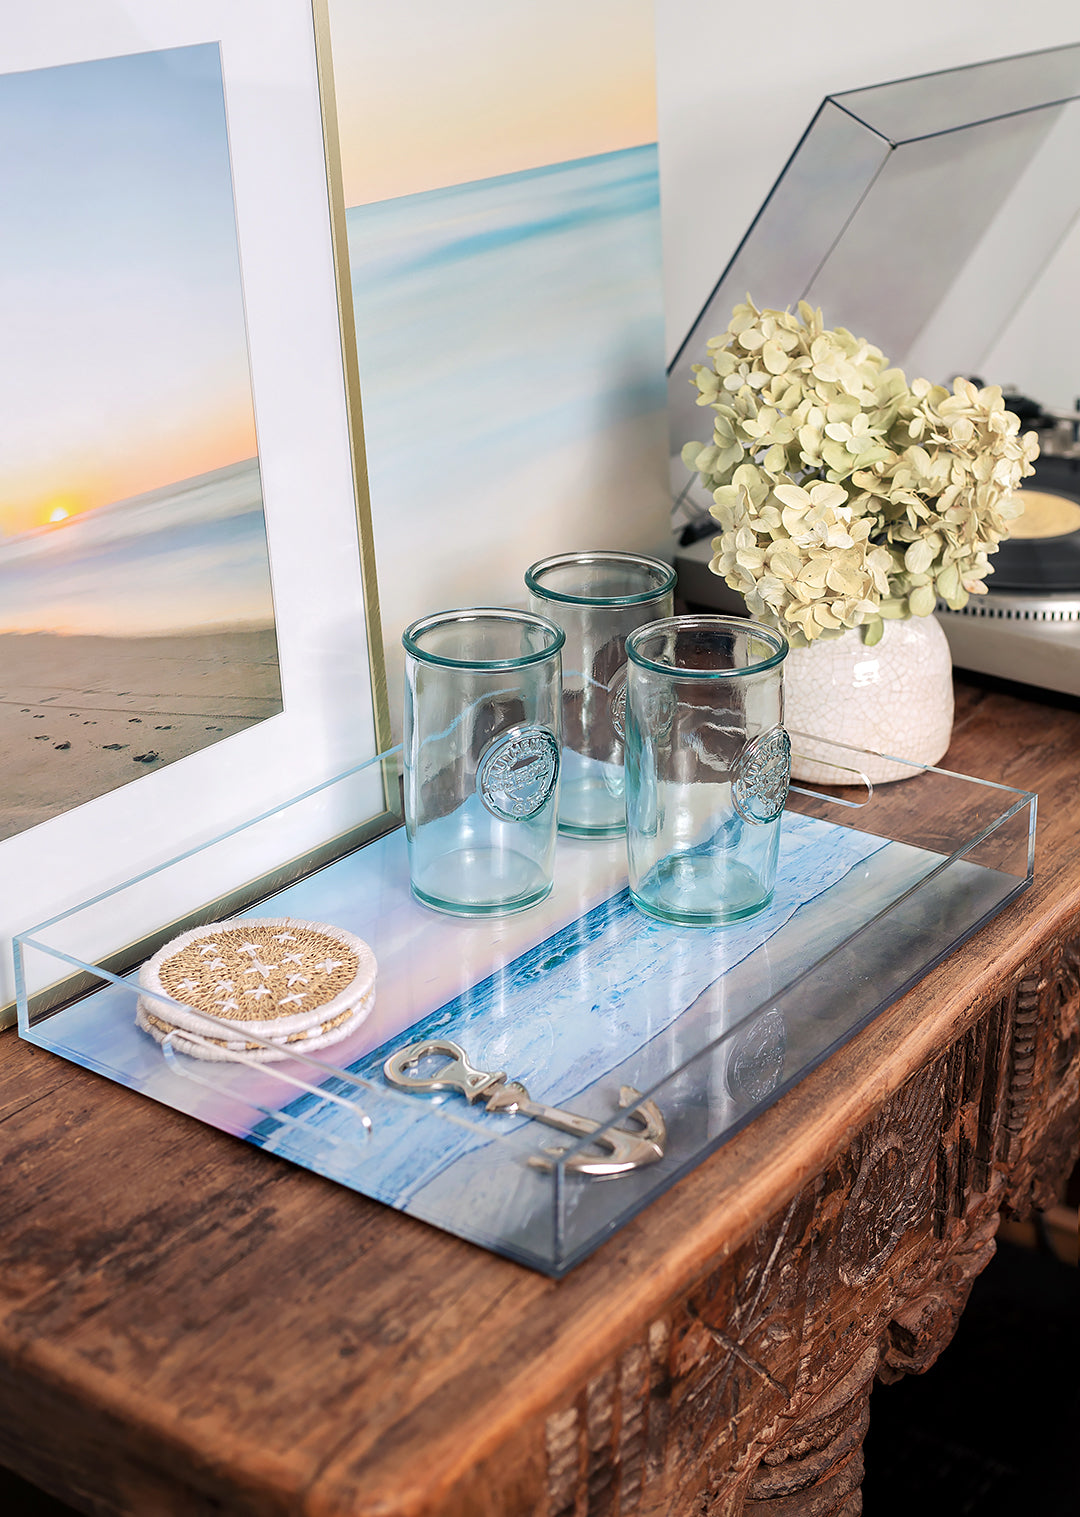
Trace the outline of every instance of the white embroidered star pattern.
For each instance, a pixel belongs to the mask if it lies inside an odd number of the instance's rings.
[[[225,924],[217,938],[195,936],[184,955],[178,950],[162,989],[182,1005],[199,1006],[208,1017],[218,1019],[216,1036],[226,1058],[232,1048],[243,1046],[244,1028],[260,1023],[270,1047],[326,1036],[326,1004],[363,959],[328,932],[309,932],[302,923],[295,932],[280,923],[254,921],[248,924],[251,937],[246,937],[242,925]],[[298,1033],[287,1032],[290,1022],[301,1027]],[[363,1011],[357,1003],[350,1012]],[[338,1016],[336,1026],[347,1018]]]

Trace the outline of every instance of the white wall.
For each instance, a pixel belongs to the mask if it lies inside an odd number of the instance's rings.
[[[1071,0],[939,0],[908,0],[901,6],[840,0],[775,0],[749,7],[744,0],[656,0],[660,141],[668,357],[680,343],[825,95],[933,71],[1080,41],[1080,4]],[[1080,392],[1080,361],[1074,364],[1076,320],[1051,322],[1049,331],[1032,337],[1032,316],[1074,309],[1080,277],[1080,238],[1074,237],[1053,262],[1031,303],[996,344],[995,355],[1002,367],[994,382],[1014,383],[1048,405],[1072,405],[1072,385]]]

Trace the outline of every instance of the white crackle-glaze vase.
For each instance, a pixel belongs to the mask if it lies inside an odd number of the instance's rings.
[[[812,743],[800,734],[816,735],[858,748],[930,765],[940,760],[949,744],[953,718],[952,668],[948,642],[936,619],[932,616],[886,622],[882,640],[868,648],[855,629],[838,638],[790,651],[785,662],[785,723],[792,737],[792,777],[812,783],[857,784],[856,775],[836,768],[837,749]],[[849,764],[876,784],[908,777],[913,771],[884,758],[851,756]],[[820,761],[831,756],[834,764]]]

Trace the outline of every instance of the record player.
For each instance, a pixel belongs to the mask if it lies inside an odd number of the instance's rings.
[[[1004,388],[1008,405],[1039,435],[1041,455],[1020,493],[1028,508],[995,555],[986,595],[973,596],[961,612],[937,608],[956,666],[1080,697],[1080,408],[1080,378],[1074,310],[1080,246],[1080,43],[845,92],[825,99],[669,366],[669,413],[679,595],[690,604],[746,613],[742,599],[708,568],[716,527],[707,513],[712,500],[681,463],[681,446],[703,433],[691,366],[705,359],[707,339],[726,328],[731,310],[749,292],[758,306],[791,307],[801,298],[822,309],[828,325],[842,325],[872,341],[909,375],[948,384],[957,373]]]

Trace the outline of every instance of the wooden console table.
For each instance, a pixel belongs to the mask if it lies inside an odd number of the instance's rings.
[[[925,1369],[949,1342],[973,1278],[992,1255],[999,1211],[1021,1216],[1053,1200],[1076,1155],[1080,974],[1080,714],[959,685],[956,735],[944,765],[1040,792],[1035,886],[839,1053],[558,1284],[303,1172],[5,1035],[0,1040],[0,1461],[87,1513],[156,1517],[518,1517],[838,1517],[860,1511],[861,1446],[874,1381]]]

